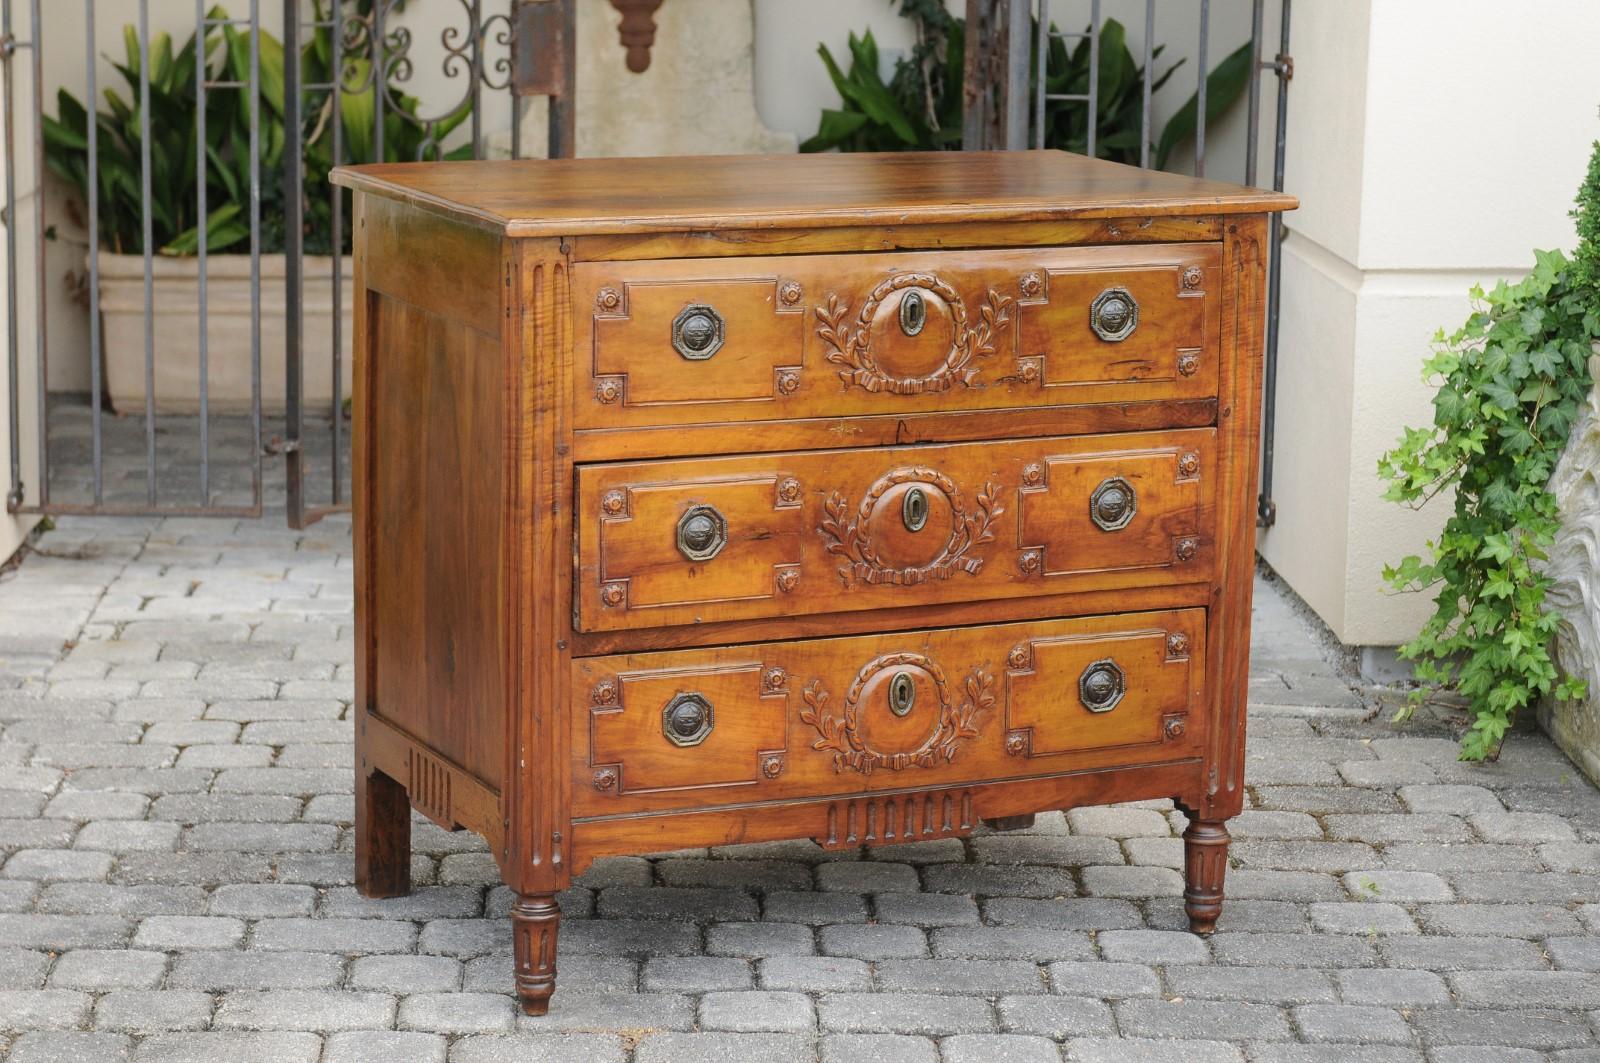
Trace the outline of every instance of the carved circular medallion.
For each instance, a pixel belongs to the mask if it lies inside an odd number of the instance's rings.
[[[1199,358],[1195,352],[1183,352],[1179,357],[1177,363],[1178,372],[1184,376],[1191,376],[1198,370]]]
[[[777,388],[780,393],[786,395],[792,394],[799,389],[801,381],[800,374],[792,370],[783,370],[778,373],[776,380]]]
[[[1026,298],[1037,298],[1043,291],[1044,285],[1042,275],[1034,270],[1022,275],[1019,281],[1019,292]]]
[[[618,400],[622,393],[622,383],[617,377],[602,377],[597,380],[596,387],[596,400],[602,403],[609,404]]]
[[[1042,465],[1038,463],[1031,463],[1022,470],[1021,480],[1024,486],[1038,486],[1044,482],[1044,470]]]
[[[775,693],[783,691],[786,687],[788,675],[783,668],[774,666],[765,670],[763,674],[763,693]]]
[[[593,786],[597,791],[606,792],[614,789],[618,781],[618,774],[614,768],[602,768],[593,773]]]
[[[949,283],[931,273],[900,273],[887,278],[870,292],[853,326],[846,322],[850,306],[831,293],[826,307],[817,306],[818,335],[830,349],[826,360],[840,367],[839,376],[846,383],[869,391],[908,395],[945,391],[957,384],[972,387],[979,370],[974,362],[995,352],[998,335],[1010,324],[1015,300],[991,288],[974,324],[965,302]],[[941,362],[930,367],[922,360],[938,315],[941,334],[947,332],[950,339]],[[917,361],[915,365],[891,364],[901,359],[890,351],[888,321],[894,333],[906,339],[922,337],[920,344],[903,344],[902,355]],[[886,344],[883,350],[874,350],[874,332],[883,332]]]
[[[785,306],[792,306],[799,302],[803,294],[802,286],[798,282],[790,280],[782,283],[779,288],[779,299]]]
[[[992,522],[1001,515],[1000,486],[986,482],[976,499],[976,507],[969,512],[961,491],[951,478],[932,468],[911,467],[892,470],[873,483],[852,515],[846,497],[833,491],[824,503],[825,516],[818,528],[828,539],[827,549],[848,561],[838,572],[847,583],[857,580],[870,584],[911,585],[951,578],[956,572],[978,573],[984,559],[969,556],[975,547],[993,540]]]
[[[780,591],[787,593],[791,592],[797,587],[801,577],[798,568],[786,568],[779,571],[776,577],[776,585]]]
[[[920,653],[888,653],[872,660],[859,671],[845,697],[842,718],[833,716],[828,708],[829,692],[815,679],[802,691],[807,708],[800,713],[801,720],[816,729],[820,738],[811,744],[814,749],[832,752],[836,772],[851,769],[867,775],[880,768],[897,771],[912,767],[930,767],[953,759],[962,741],[979,735],[978,715],[994,708],[993,677],[979,666],[964,680],[965,697],[959,704],[939,663]]]
[[[1175,557],[1182,562],[1191,561],[1197,555],[1198,541],[1190,536],[1177,540],[1175,547]]]
[[[608,607],[615,607],[620,605],[624,602],[626,595],[624,587],[621,583],[610,583],[602,585],[600,595],[602,604]]]
[[[1196,452],[1185,452],[1178,459],[1178,469],[1181,475],[1191,477],[1198,473],[1199,465],[1199,458]]]
[[[611,491],[602,496],[601,503],[602,511],[609,515],[615,515],[623,512],[625,505],[625,494],[621,491]]]
[[[615,681],[609,678],[600,681],[592,688],[592,702],[597,705],[609,705],[616,702],[618,695],[618,689]]]
[[[762,773],[766,778],[775,779],[781,775],[785,767],[783,757],[778,755],[769,755],[762,760]]]
[[[1165,737],[1169,740],[1175,740],[1182,737],[1186,731],[1186,726],[1182,718],[1174,717],[1167,720],[1164,729]]]
[[[1040,570],[1042,563],[1042,553],[1038,550],[1026,550],[1021,553],[1018,560],[1020,570],[1026,574],[1032,574]]]
[[[1185,290],[1194,290],[1199,288],[1203,278],[1203,272],[1200,266],[1189,266],[1182,273],[1182,285]]]
[[[1031,661],[1031,647],[1029,643],[1017,643],[1010,651],[1008,655],[1008,663],[1011,668],[1019,670],[1027,668]]]
[[[604,311],[614,311],[620,306],[622,299],[621,295],[614,287],[603,287],[597,292],[596,299],[597,307]]]
[[[1168,635],[1167,644],[1168,655],[1175,657],[1181,657],[1188,653],[1189,645],[1188,636],[1182,632],[1174,632]]]
[[[1028,738],[1023,732],[1012,732],[1007,736],[1005,744],[1006,752],[1012,756],[1021,756],[1027,753],[1028,745]]]
[[[777,487],[777,497],[782,502],[792,504],[800,499],[802,491],[802,485],[798,479],[790,477],[780,481]]]

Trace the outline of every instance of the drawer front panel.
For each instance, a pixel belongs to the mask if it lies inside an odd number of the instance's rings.
[[[1194,609],[822,640],[581,659],[573,664],[577,697],[574,804],[580,816],[891,790],[1022,777],[1122,764],[1170,761],[1198,755],[1203,727],[1205,613]]]
[[[579,467],[577,629],[599,631],[918,605],[1209,580],[1214,567],[1215,430],[1197,430],[934,446],[812,452]]]
[[[1220,244],[1176,244],[1151,246],[584,263],[574,269],[574,297],[589,326],[579,329],[578,364],[589,368],[575,401],[579,429],[1076,404],[1210,398],[1216,396],[1220,322]]]

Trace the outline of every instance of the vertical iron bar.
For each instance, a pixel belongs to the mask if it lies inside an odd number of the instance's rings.
[[[1032,22],[1032,0],[1008,0],[1006,5],[1004,93],[1005,105],[1001,130],[1004,140],[1002,147],[1006,150],[1021,150],[1029,147],[1029,106],[1028,81],[1030,57],[1030,30]]]
[[[196,138],[198,309],[199,484],[199,504],[204,507],[210,503],[209,479],[208,336],[207,272],[208,230],[207,176],[206,87],[209,73],[206,60],[208,27],[204,0],[196,0]]]
[[[250,128],[249,133],[250,173],[249,214],[251,272],[251,344],[252,506],[260,508],[263,493],[262,474],[261,316],[260,214],[261,200],[259,129],[261,125],[260,104],[261,91],[260,50],[260,0],[250,0],[249,17],[250,46],[249,57]],[[292,46],[298,51],[298,41]]]
[[[1098,120],[1098,86],[1100,70],[1100,44],[1101,0],[1092,0],[1091,9],[1090,40],[1090,63],[1088,95],[1088,128],[1086,154],[1091,158],[1095,158]]]
[[[1265,0],[1253,0],[1250,72],[1248,95],[1247,139],[1244,184],[1255,186],[1256,178],[1259,131],[1261,72],[1261,49]]]
[[[482,67],[483,63],[482,42],[481,0],[472,0],[470,7],[471,56],[470,69],[470,95],[471,99],[470,134],[472,146],[472,158],[482,158],[481,127]],[[336,302],[335,319],[339,315]],[[338,479],[337,473],[334,478],[336,486]]]
[[[1043,149],[1046,145],[1045,135],[1047,104],[1046,96],[1047,90],[1046,77],[1051,23],[1050,0],[1039,0],[1039,10],[1035,44],[1035,59],[1034,126],[1033,147]]]
[[[1275,415],[1281,285],[1281,248],[1284,229],[1281,215],[1274,215],[1270,220],[1267,314],[1263,376],[1263,444],[1261,464],[1261,492],[1258,502],[1258,524],[1269,528],[1275,523],[1276,507],[1272,497],[1275,441]],[[1288,70],[1285,65],[1290,54],[1290,30],[1291,0],[1282,0],[1280,36],[1280,47],[1275,66],[1278,82],[1273,189],[1283,191],[1286,137]]]
[[[103,467],[101,354],[102,350],[98,259],[99,249],[98,199],[99,185],[98,136],[95,103],[91,103],[87,127],[87,199],[90,276],[89,297],[92,463],[93,482],[92,493],[94,505],[103,503]],[[87,100],[98,101],[95,41],[95,0],[85,0],[85,19]],[[43,187],[38,190],[40,210],[43,206]],[[42,106],[42,101],[35,100],[35,106]]]
[[[380,163],[385,161],[384,142],[384,109],[387,85],[386,15],[390,0],[373,0],[372,12],[373,22],[373,33],[371,45],[373,50],[372,69],[374,104],[373,157],[369,162]]]
[[[1144,36],[1144,64],[1142,86],[1140,167],[1149,169],[1151,141],[1155,18],[1155,0],[1146,0]]]
[[[1208,45],[1208,29],[1210,0],[1201,0],[1199,25],[1197,107],[1195,141],[1195,159],[1194,176],[1204,177],[1206,119],[1207,115]]]
[[[559,4],[563,28],[563,41],[567,51],[563,64],[563,82],[560,93],[548,96],[548,158],[574,157],[576,153],[575,94],[576,70],[576,47],[575,0],[554,0]]]
[[[41,0],[30,0],[33,100],[33,117],[35,253],[35,338],[37,369],[36,387],[37,407],[36,417],[40,471],[38,495],[41,508],[49,504],[50,492],[49,431],[47,368],[47,311],[44,276],[46,237],[43,203],[45,174],[43,120],[42,22]]]
[[[283,0],[285,132],[283,186],[285,213],[285,467],[287,519],[291,528],[304,527],[303,467],[300,458],[303,324],[302,315],[302,251],[303,247],[300,34],[300,0]],[[375,22],[380,26],[385,0],[375,0],[373,12]],[[375,94],[381,84],[379,67],[372,67]],[[381,54],[381,39],[374,38],[374,63]],[[343,36],[336,31],[335,56],[341,55],[337,40]],[[381,147],[377,148],[377,159],[382,159]]]
[[[332,488],[332,503],[337,506],[342,500],[340,448],[342,433],[342,266],[343,189],[330,184],[332,229],[331,263],[332,267],[332,428],[331,437],[333,467]],[[335,166],[343,164],[342,110],[342,93],[341,72],[343,68],[342,36],[335,28],[332,44],[334,74],[330,77],[331,113],[330,124],[332,161]],[[342,23],[341,0],[332,0],[333,20],[336,28]],[[474,156],[478,154],[478,130],[474,127]],[[477,101],[474,105],[474,122],[477,122]]]
[[[139,70],[141,159],[141,218],[142,222],[145,382],[146,501],[154,509],[158,501],[155,407],[153,272],[153,235],[151,135],[149,64],[150,58],[148,0],[140,0],[138,15],[140,66]]]
[[[15,509],[23,503],[25,495],[21,472],[21,452],[19,377],[20,345],[17,270],[14,116],[15,99],[13,65],[16,48],[13,33],[11,0],[0,0],[0,89],[4,94],[3,137],[5,195],[6,281],[9,466],[8,509]]]

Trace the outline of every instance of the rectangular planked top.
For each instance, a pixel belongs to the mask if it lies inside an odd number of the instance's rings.
[[[1055,150],[1013,152],[864,153],[398,163],[335,168],[332,182],[361,192],[395,199],[521,238],[674,231],[823,228],[848,225],[897,225],[982,221],[996,222],[1270,212],[1293,209],[1298,200],[1286,194],[1133,167]]]

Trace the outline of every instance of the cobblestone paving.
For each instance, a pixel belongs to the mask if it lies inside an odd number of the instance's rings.
[[[1249,772],[1251,808],[1239,817],[1222,927],[1209,941],[1182,932],[1177,816],[1160,803],[1041,816],[1032,831],[831,857],[802,842],[603,861],[565,896],[559,990],[548,1018],[520,1017],[511,996],[508,896],[478,840],[417,824],[413,897],[369,903],[351,889],[350,571],[348,525],[331,521],[299,535],[264,521],[66,519],[0,587],[0,1046],[15,1063],[67,1060],[149,1063],[401,1063],[795,1061],[903,1063],[1596,1063],[1600,1050],[1600,797],[1542,736],[1515,736],[1497,766],[1461,766],[1444,735],[1392,732],[1331,672],[1298,616],[1268,582],[1258,592]]]

